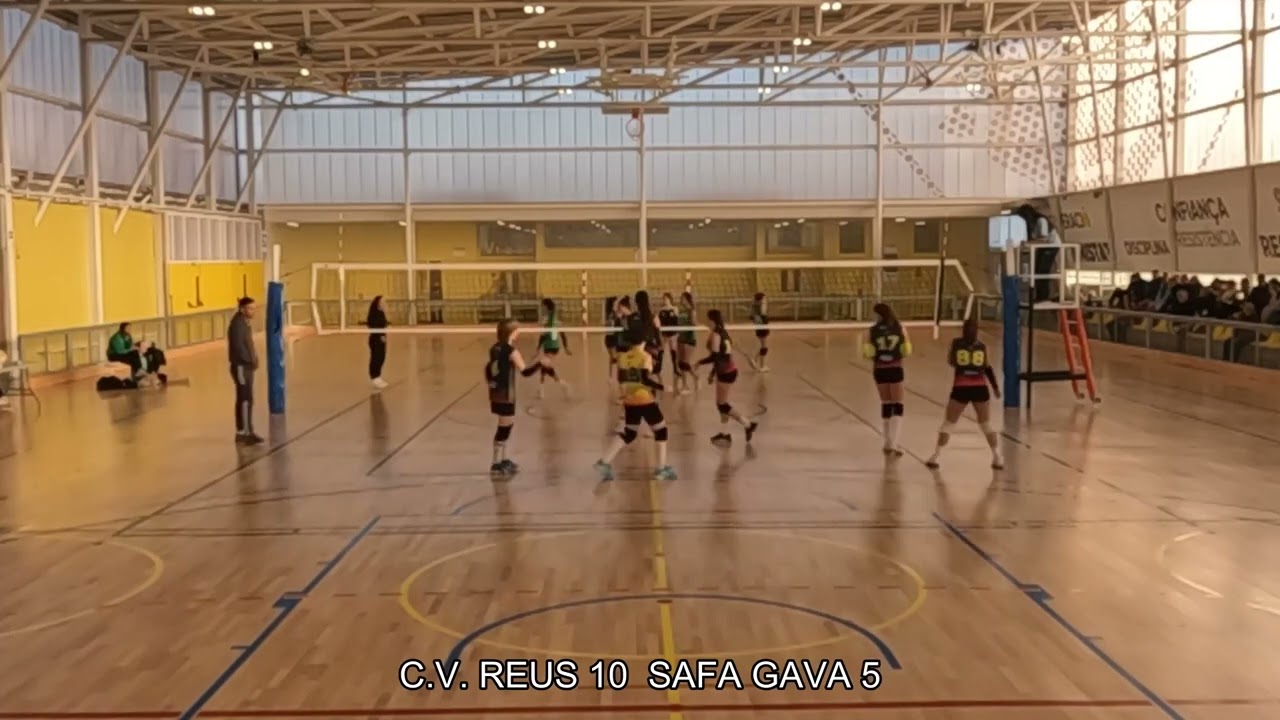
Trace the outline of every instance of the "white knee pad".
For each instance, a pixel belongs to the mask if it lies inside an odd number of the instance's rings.
[[[983,434],[988,436],[996,433],[995,429],[988,423],[980,423],[980,428]]]
[[[944,421],[944,423],[940,426],[939,431],[940,434],[945,434],[949,435],[954,433],[956,425],[953,423],[949,423]]]

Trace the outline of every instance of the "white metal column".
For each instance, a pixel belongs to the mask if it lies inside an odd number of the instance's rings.
[[[639,114],[640,126],[640,134],[638,140],[639,219],[638,223],[639,237],[639,248],[641,267],[641,287],[647,288],[649,255],[648,208],[646,143],[647,129],[647,124],[643,111]]]
[[[409,129],[410,111],[406,106],[402,111],[402,161],[404,194],[403,199],[403,219],[406,262],[411,266],[406,272],[407,289],[406,294],[409,305],[407,321],[409,325],[415,325],[417,316],[416,299],[416,272],[412,267],[417,264],[416,253],[416,230],[413,216],[412,203],[411,168],[410,135]],[[407,104],[407,93],[405,99]]]
[[[90,276],[89,293],[91,320],[94,325],[104,323],[104,302],[102,244],[102,232],[98,158],[97,151],[97,121],[96,110],[108,87],[120,60],[126,55],[130,43],[122,44],[95,94],[90,95],[93,80],[92,63],[92,44],[89,38],[89,28],[86,21],[81,28],[80,54],[81,103],[84,110],[82,140],[84,172],[84,192],[88,209]],[[50,192],[58,191],[55,184]]]

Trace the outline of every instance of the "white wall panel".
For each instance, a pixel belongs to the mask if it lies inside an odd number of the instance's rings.
[[[96,123],[97,141],[97,153],[99,164],[99,178],[102,183],[113,184],[127,187],[131,182],[146,153],[147,141],[146,133],[133,126],[100,117]]]
[[[1270,131],[1266,129],[1280,127],[1280,94],[1264,97],[1261,103],[1261,122],[1260,127],[1264,129],[1261,135],[1260,157],[1262,162],[1271,162],[1280,161],[1280,132]]]
[[[101,109],[139,121],[146,119],[146,99],[145,66],[141,61],[131,57],[125,57],[120,62],[108,83],[106,92],[101,101]],[[97,91],[112,61],[118,53],[117,46],[100,43],[95,43],[90,46],[92,88],[90,94]]]
[[[170,121],[168,130],[194,136],[202,136],[202,126],[203,100],[199,84],[194,77],[183,89],[181,97]],[[181,81],[181,74],[163,71],[157,73],[157,91],[161,112],[168,106]]]
[[[185,194],[192,190],[195,179],[203,160],[202,149],[199,144],[177,138],[167,137],[163,140],[163,158],[166,193]]]
[[[238,172],[236,154],[229,150],[221,149],[217,151],[216,170],[216,195],[220,200],[234,201],[238,194]]]
[[[76,34],[47,21],[41,21],[20,53],[12,70],[10,81],[14,86],[69,100],[80,101],[79,50]],[[0,11],[4,13],[4,44],[7,55],[30,17],[26,12],[11,9]]]
[[[1182,160],[1182,174],[1191,174],[1245,165],[1243,107],[1238,103],[1227,108],[1207,111],[1183,118],[1182,134],[1184,146],[1184,156]]]
[[[64,150],[70,143],[80,119],[80,113],[55,105],[14,94],[9,97],[12,119],[10,140],[15,168],[29,170],[44,174],[53,174]],[[84,168],[82,153],[77,151],[68,170],[68,176],[81,176]]]
[[[403,201],[403,162],[400,153],[367,152],[363,153],[296,153],[268,154],[261,163],[257,177],[258,201],[265,203],[394,203]]]
[[[432,153],[415,155],[411,162],[410,185],[413,201],[417,203],[548,202],[591,201],[633,201],[637,198],[635,153],[611,151],[584,151],[577,153]]]
[[[960,148],[890,150],[884,161],[884,195],[890,199],[964,198],[988,198],[997,197],[1022,198],[1047,194],[1047,187],[1043,180],[1024,175],[1011,168],[994,153],[985,148],[964,149]],[[1043,151],[1032,152],[1040,164],[1044,164]]]
[[[368,148],[390,149],[402,147],[402,114],[399,109],[379,108],[360,108],[336,110],[290,110],[281,118],[272,147],[283,149],[308,148],[325,149],[345,149]]]
[[[874,150],[831,149],[827,150],[767,150],[701,151],[687,150],[655,152],[649,155],[649,197],[655,201],[764,200],[820,200],[873,198],[875,191],[875,169]]]

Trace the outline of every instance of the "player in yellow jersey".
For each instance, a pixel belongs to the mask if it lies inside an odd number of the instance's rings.
[[[653,374],[653,356],[645,350],[646,332],[637,322],[618,340],[616,361],[618,377],[624,409],[624,425],[622,430],[611,442],[603,456],[593,465],[604,481],[613,479],[612,461],[622,449],[637,438],[639,425],[644,422],[652,429],[657,450],[657,467],[653,474],[657,479],[676,480],[676,472],[667,462],[667,449],[668,431],[663,414],[657,402],[656,392],[665,389]]]

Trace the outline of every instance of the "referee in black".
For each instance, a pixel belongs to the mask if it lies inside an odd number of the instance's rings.
[[[256,304],[252,298],[246,297],[239,300],[237,313],[233,316],[227,331],[227,342],[231,376],[235,384],[235,409],[236,443],[240,445],[256,445],[265,441],[253,431],[253,399],[254,373],[258,366],[258,358],[253,339],[253,332],[250,321],[256,313]]]

